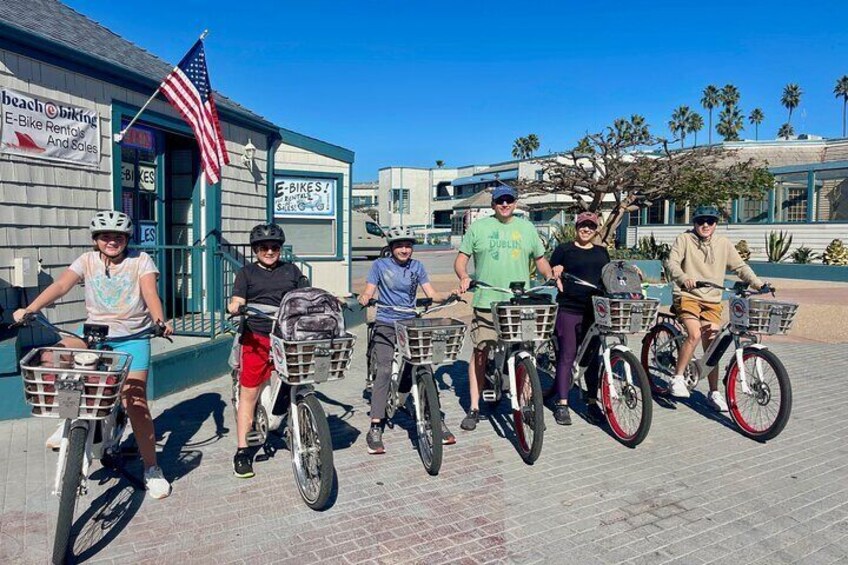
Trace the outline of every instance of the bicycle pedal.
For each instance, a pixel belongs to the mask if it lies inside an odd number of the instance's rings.
[[[246,440],[249,447],[255,447],[263,445],[265,442],[264,438],[262,434],[258,432],[249,432],[246,436]]]
[[[492,390],[483,390],[482,393],[482,397],[484,401],[489,402],[495,402],[499,399],[496,391]]]

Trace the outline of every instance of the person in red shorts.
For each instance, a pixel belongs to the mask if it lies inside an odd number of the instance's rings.
[[[283,230],[275,224],[262,224],[254,227],[250,234],[250,243],[257,261],[246,266],[237,273],[234,284],[233,295],[228,307],[229,313],[236,314],[243,305],[279,307],[283,296],[289,291],[302,286],[304,277],[296,265],[281,260],[281,248],[286,239]],[[239,478],[250,478],[254,476],[251,451],[248,447],[246,436],[253,424],[252,420],[261,385],[270,378],[273,368],[273,362],[270,355],[270,336],[273,321],[256,317],[248,318],[239,339],[241,344],[240,363],[240,391],[237,416],[237,449],[233,463],[235,476]]]

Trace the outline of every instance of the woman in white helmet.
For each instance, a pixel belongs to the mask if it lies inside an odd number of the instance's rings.
[[[164,320],[165,316],[157,288],[158,270],[149,255],[140,251],[126,249],[133,232],[132,222],[127,215],[116,211],[100,211],[92,219],[89,227],[95,248],[77,258],[64,273],[27,306],[14,312],[14,319],[19,322],[27,313],[35,313],[64,296],[80,282],[85,282],[85,302],[88,315],[86,322],[109,326],[109,336],[123,336],[138,332],[155,324],[163,325],[167,336],[174,331]],[[146,388],[150,356],[150,343],[147,338],[110,344],[114,350],[130,353],[133,357],[130,371],[122,392],[124,402],[145,468],[144,481],[150,497],[163,498],[169,496],[171,488],[157,464],[153,423],[147,402]],[[86,343],[78,339],[66,337],[60,341],[61,347],[84,348]],[[47,441],[48,447],[58,447],[61,437],[61,428]]]

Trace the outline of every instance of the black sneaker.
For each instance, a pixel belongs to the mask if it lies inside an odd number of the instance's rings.
[[[554,417],[557,424],[562,425],[571,425],[572,423],[569,408],[566,404],[557,404],[554,411]]]
[[[479,420],[479,409],[473,409],[468,412],[466,416],[462,421],[460,426],[462,430],[468,431],[472,431],[476,429],[477,424]]]
[[[369,454],[385,454],[385,449],[382,439],[383,429],[378,425],[372,425],[366,437]]]
[[[252,465],[252,458],[250,452],[250,450],[242,448],[237,450],[233,460],[234,475],[238,478],[251,478],[255,476]]]
[[[596,402],[594,403],[589,403],[587,407],[587,414],[588,420],[592,423],[596,425],[602,425],[606,418],[604,412]]]

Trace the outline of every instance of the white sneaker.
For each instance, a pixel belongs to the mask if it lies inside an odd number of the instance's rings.
[[[728,407],[725,400],[719,391],[711,391],[707,398],[707,404],[716,411],[721,412],[728,412]]]
[[[669,390],[671,395],[678,398],[690,398],[690,393],[686,385],[684,377],[681,375],[675,375],[672,379],[669,386]]]
[[[155,499],[160,499],[165,498],[171,494],[171,485],[164,477],[161,468],[157,466],[154,466],[147,469],[144,474],[144,480],[145,486],[150,496]]]
[[[46,440],[45,444],[47,449],[55,450],[59,450],[61,446],[61,442],[63,438],[64,422],[61,422],[51,436]]]

